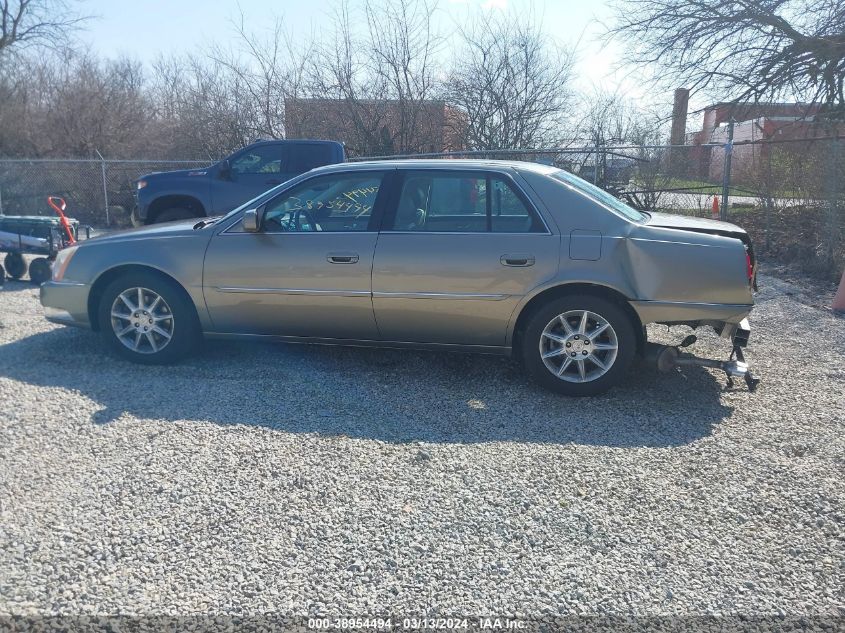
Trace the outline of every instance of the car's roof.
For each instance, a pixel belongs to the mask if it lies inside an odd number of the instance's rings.
[[[322,145],[327,144],[342,146],[343,144],[335,140],[319,139],[259,139],[244,147],[252,147],[278,143],[289,144],[311,145],[318,144]]]
[[[316,168],[311,172],[329,172],[351,170],[396,169],[410,170],[417,169],[468,170],[515,169],[534,171],[540,173],[549,173],[557,168],[542,164],[520,161],[483,159],[457,159],[444,158],[440,159],[391,159],[340,163]]]

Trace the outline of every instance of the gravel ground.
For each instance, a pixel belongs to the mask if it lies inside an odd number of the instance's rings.
[[[548,394],[524,379],[508,361],[494,357],[318,347],[209,343],[202,354],[176,367],[148,368],[116,360],[90,332],[52,326],[42,319],[36,289],[8,281],[0,297],[0,614],[261,614],[595,614],[786,614],[845,615],[845,439],[845,319],[799,301],[800,289],[766,276],[752,320],[751,363],[765,380],[757,394],[726,389],[724,376],[701,368],[663,376],[641,367],[624,386],[601,398],[574,400]],[[693,349],[701,354],[727,354],[724,342],[706,334]]]

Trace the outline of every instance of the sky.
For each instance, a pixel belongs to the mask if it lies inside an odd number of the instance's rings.
[[[82,0],[82,10],[95,17],[87,23],[80,37],[94,50],[107,57],[128,56],[151,62],[161,54],[185,52],[235,40],[232,22],[243,10],[247,31],[257,32],[272,25],[279,15],[292,32],[313,33],[330,20],[336,0],[241,0],[239,5],[228,0],[147,0],[140,2],[125,0]],[[655,102],[628,70],[618,68],[618,63],[625,57],[620,45],[601,43],[602,23],[611,20],[611,8],[606,0],[438,0],[437,22],[445,32],[452,30],[469,11],[519,12],[533,11],[546,33],[562,44],[576,46],[577,55],[575,88],[588,94],[595,87],[623,94],[633,100]],[[361,0],[350,0],[352,7],[363,4]],[[671,95],[656,101],[671,101]]]

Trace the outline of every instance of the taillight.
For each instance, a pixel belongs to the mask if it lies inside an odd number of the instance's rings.
[[[753,267],[752,259],[750,253],[746,252],[746,268],[747,276],[749,283],[752,281],[754,272]]]

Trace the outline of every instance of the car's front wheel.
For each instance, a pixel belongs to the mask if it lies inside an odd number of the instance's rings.
[[[603,393],[621,381],[635,356],[636,348],[636,334],[630,318],[620,306],[603,298],[590,295],[572,295],[553,300],[541,307],[530,317],[521,339],[521,352],[524,365],[534,379],[549,389],[570,396],[591,396]]]
[[[195,310],[190,299],[182,289],[170,280],[154,273],[139,272],[123,275],[109,284],[102,294],[99,307],[99,323],[102,334],[117,353],[128,360],[144,364],[165,364],[175,362],[193,351],[201,336]]]

